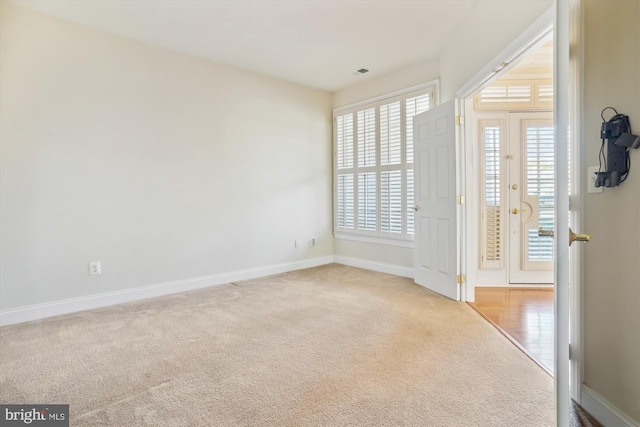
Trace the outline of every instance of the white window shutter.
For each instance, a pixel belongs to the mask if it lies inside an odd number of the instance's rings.
[[[376,231],[377,227],[377,223],[376,219],[377,215],[376,190],[376,172],[370,172],[368,173],[358,173],[358,229],[363,230]]]
[[[393,171],[385,171],[381,172],[380,187],[381,185],[381,197],[380,208],[381,216],[380,220],[381,224],[381,232],[402,234],[402,219],[403,213],[402,190],[402,170],[395,170]]]
[[[376,108],[370,108],[368,109],[357,112],[357,133],[358,155],[358,165],[359,167],[376,165]]]
[[[413,240],[414,229],[413,117],[429,109],[433,103],[434,85],[424,85],[421,89],[409,91],[386,98],[344,109],[334,110],[334,230],[341,233],[399,240]]]
[[[415,227],[414,216],[415,218],[414,203],[414,173],[413,168],[406,170],[406,190],[407,198],[406,212],[407,218],[406,222],[407,226],[407,231],[406,231],[408,235],[414,235]]]
[[[526,125],[526,145],[527,195],[532,197],[538,201],[538,226],[547,229],[554,229],[554,128],[549,126]],[[553,239],[539,237],[536,229],[530,229],[528,234],[527,255],[528,261],[553,261]]]
[[[431,109],[431,92],[424,91],[420,93],[408,95],[405,102],[406,110],[406,141],[407,163],[413,163],[413,117],[416,115]]]
[[[341,228],[350,229],[354,228],[355,209],[354,186],[354,178],[353,174],[344,174],[338,175],[337,188],[337,227]]]
[[[381,165],[401,164],[402,160],[402,144],[401,111],[401,103],[398,101],[388,104],[384,104],[379,107],[380,115],[380,159]]]
[[[488,269],[500,269],[503,265],[504,236],[503,229],[503,218],[504,208],[502,204],[501,147],[501,140],[504,134],[504,120],[480,120],[480,136],[483,162],[482,175],[480,182],[485,184],[481,187],[481,200],[482,204],[481,215],[481,268]]]
[[[336,119],[336,137],[337,165],[338,169],[351,168],[353,167],[354,155],[353,136],[353,114],[348,114],[346,115],[338,116]]]

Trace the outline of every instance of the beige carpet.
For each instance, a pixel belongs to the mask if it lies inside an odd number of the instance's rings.
[[[73,314],[0,329],[0,403],[69,403],[72,426],[526,426],[554,426],[553,379],[466,305],[442,298],[404,278],[334,264],[270,277]]]

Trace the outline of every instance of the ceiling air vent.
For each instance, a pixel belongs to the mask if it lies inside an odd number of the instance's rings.
[[[364,74],[370,71],[367,69],[362,68],[358,70],[357,69],[357,73],[362,74]]]

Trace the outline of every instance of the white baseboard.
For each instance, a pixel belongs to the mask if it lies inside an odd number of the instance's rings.
[[[145,299],[214,286],[276,274],[332,263],[335,257],[329,256],[321,257],[243,270],[150,285],[75,298],[21,307],[0,311],[0,326],[4,326],[32,321],[54,316]]]
[[[606,427],[640,427],[640,425],[619,410],[596,392],[584,384],[581,386],[580,405],[599,422]]]
[[[382,263],[356,258],[334,255],[334,262],[337,263],[370,270],[399,276],[409,278],[414,278],[414,271],[413,267],[406,267],[390,264]]]

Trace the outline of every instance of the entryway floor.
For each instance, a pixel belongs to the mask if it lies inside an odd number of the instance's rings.
[[[554,319],[554,294],[552,288],[514,287],[476,287],[475,292],[475,303],[468,303],[481,315],[492,324],[534,361],[551,375],[553,375],[554,355],[553,349]],[[570,427],[603,427],[592,416],[572,400],[570,411]]]
[[[475,292],[475,302],[469,304],[545,370],[553,375],[554,357],[554,292],[552,288],[516,287],[476,287]]]

